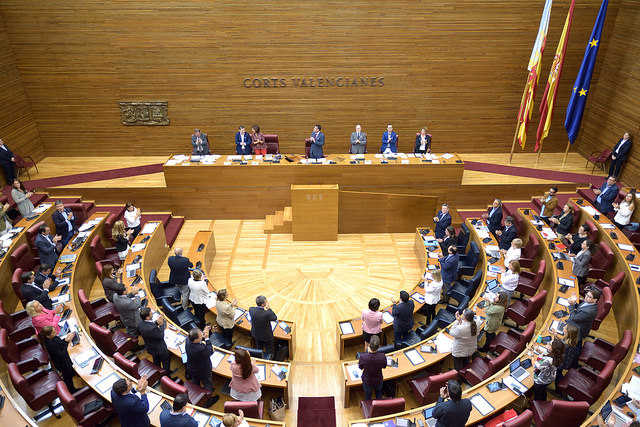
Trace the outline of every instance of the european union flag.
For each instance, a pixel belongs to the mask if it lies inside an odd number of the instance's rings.
[[[595,66],[596,59],[606,15],[608,0],[603,0],[586,49],[582,63],[573,87],[571,97],[568,104],[565,121],[564,125],[568,133],[568,138],[571,143],[574,142],[578,134],[590,86],[593,70]]]

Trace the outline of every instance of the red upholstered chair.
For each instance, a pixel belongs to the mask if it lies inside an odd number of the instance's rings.
[[[34,257],[33,253],[31,252],[27,243],[22,243],[11,253],[10,257],[11,265],[14,270],[20,268],[25,271],[34,271],[39,263],[39,258]]]
[[[504,424],[504,422],[519,417],[516,411],[512,409],[509,409],[489,420],[479,425],[485,427],[502,427]]]
[[[101,326],[105,326],[112,321],[118,320],[120,316],[115,307],[112,303],[108,302],[105,298],[101,298],[92,302],[89,301],[83,289],[78,289],[78,298],[83,310],[91,322],[95,323]]]
[[[596,317],[593,322],[592,329],[594,330],[598,330],[600,325],[611,309],[612,305],[612,293],[610,288],[606,287],[602,289],[602,294],[598,301],[598,308]]]
[[[35,239],[38,233],[39,233],[39,229],[42,225],[46,225],[44,221],[39,221],[27,229],[25,233],[26,233],[27,241],[31,250],[33,253],[37,253],[37,249],[35,245]]]
[[[15,269],[12,275],[12,287],[16,296],[19,298],[22,303],[23,307],[26,306],[26,302],[22,296],[21,291],[22,281],[21,276],[24,270],[22,268],[19,268]]]
[[[37,172],[39,172],[35,160],[30,156],[22,156],[15,153],[14,154],[16,171],[16,175],[19,176],[23,173],[26,172],[28,178],[30,181],[30,174],[29,169],[34,166]]]
[[[494,352],[501,352],[505,349],[511,351],[514,355],[522,352],[533,336],[536,324],[533,320],[527,326],[523,333],[513,329],[510,329],[506,332],[500,332],[492,341],[489,346],[489,349]]]
[[[528,299],[520,301],[516,301],[509,306],[505,314],[510,319],[515,322],[518,326],[522,326],[536,319],[545,302],[547,294],[547,290],[541,290],[538,294]]]
[[[573,401],[573,402],[561,400],[543,401],[534,400],[532,403],[533,416],[535,427],[577,426],[581,424],[588,414],[589,404],[584,401]]]
[[[86,386],[72,394],[68,389],[64,382],[60,381],[56,383],[56,391],[66,412],[72,417],[78,426],[83,427],[91,427],[102,424],[105,421],[114,413],[110,403],[106,401],[99,395],[93,391],[90,387]],[[101,400],[104,406],[85,415],[84,410],[85,405],[96,400]]]
[[[531,410],[527,409],[519,415],[506,421],[502,425],[502,427],[529,427],[533,420],[533,413]]]
[[[29,338],[16,343],[11,338],[7,330],[3,328],[0,331],[0,354],[6,363],[14,363],[21,372],[25,372],[32,371],[41,366],[49,363],[49,358],[46,352],[35,338]]]
[[[111,264],[115,266],[120,266],[121,261],[115,248],[105,249],[100,240],[100,236],[96,235],[92,240],[90,244],[91,252],[95,262],[107,263]]]
[[[593,341],[585,341],[580,355],[579,360],[584,363],[599,371],[603,369],[606,364],[609,360],[614,360],[616,364],[621,362],[626,355],[632,343],[633,337],[631,330],[624,330],[622,338],[615,346],[605,340],[598,338]]]
[[[113,356],[115,363],[131,376],[135,378],[140,379],[144,374],[148,379],[148,383],[153,386],[159,381],[162,376],[168,375],[167,371],[158,367],[150,361],[146,359],[139,359],[136,357],[132,359],[128,359],[119,353],[115,353]]]
[[[446,384],[451,379],[458,379],[458,372],[454,369],[447,372],[435,375],[425,376],[409,380],[408,383],[419,405],[424,405],[435,402],[438,398],[440,388]]]
[[[109,329],[106,329],[92,322],[89,325],[90,333],[96,343],[102,352],[109,355],[113,355],[117,352],[123,354],[133,350],[136,346],[137,340],[122,331],[118,330],[112,333]]]
[[[267,154],[278,154],[279,152],[279,139],[278,135],[274,134],[264,134],[263,137],[264,135],[265,142],[267,146]]]
[[[588,231],[588,239],[595,243],[597,241],[598,237],[598,229],[592,221],[589,220],[585,221],[585,225],[587,225]]]
[[[312,144],[311,140],[308,138],[306,139],[305,140],[305,157],[308,158],[309,158],[311,146]]]
[[[0,300],[0,327],[6,329],[10,337],[14,341],[20,341],[31,336],[35,335],[35,330],[32,325],[31,319],[24,309],[11,314],[9,314],[4,310],[4,306],[2,300]]]
[[[224,404],[224,413],[233,413],[239,416],[239,410],[243,411],[245,417],[253,418],[258,419],[262,419],[263,415],[263,409],[264,403],[261,399],[261,401],[254,402],[256,401],[249,402],[237,401],[226,401]]]
[[[384,416],[404,411],[405,409],[405,398],[392,398],[394,399],[377,400],[361,401],[361,408],[364,418],[370,418]]]
[[[521,271],[519,277],[518,285],[516,291],[522,294],[529,296],[535,296],[545,276],[546,264],[546,260],[540,260],[537,272],[535,274],[531,272],[525,271]]]
[[[596,280],[596,281],[591,283],[591,286],[595,286],[597,288],[601,291],[607,286],[611,291],[612,295],[615,295],[620,288],[625,278],[626,274],[624,271],[621,271],[612,278],[607,282],[601,279]],[[580,295],[584,295],[584,288]]]
[[[74,220],[75,224],[78,225],[83,224],[88,218],[91,211],[94,207],[94,202],[81,202],[79,203],[67,203],[64,205],[66,209],[67,208],[71,209],[75,219]]]
[[[589,278],[602,279],[605,275],[610,266],[613,260],[613,252],[607,243],[603,241],[598,243],[598,247],[597,249],[591,258],[589,271],[588,276]]]
[[[602,169],[603,172],[605,172],[605,166],[612,153],[612,149],[606,149],[601,152],[592,152],[587,158],[585,166],[586,168],[589,162],[593,164],[592,173],[595,169],[596,165],[597,166]]]
[[[9,363],[8,368],[8,372],[14,387],[32,410],[38,411],[48,405],[53,414],[52,402],[58,397],[56,387],[57,382],[60,381],[58,374],[52,371],[41,369],[29,375],[28,377],[24,377],[15,363]]]
[[[164,392],[174,397],[181,393],[187,393],[189,400],[193,405],[207,407],[211,405],[207,402],[212,398],[212,392],[209,391],[199,386],[188,381],[186,381],[182,384],[173,381],[167,376],[163,376],[160,380],[161,387]],[[246,413],[244,414],[248,417],[253,417]],[[251,402],[255,404],[257,402]]]
[[[519,261],[521,267],[529,269],[533,267],[535,260],[537,256],[540,244],[537,236],[533,233],[529,233],[529,238],[526,244],[522,249],[521,254]]]
[[[110,214],[105,221],[103,227],[103,235],[108,241],[112,241],[112,230],[113,226],[116,222],[122,218],[124,211],[124,205],[121,210]]]
[[[494,374],[508,363],[512,355],[509,350],[503,350],[499,356],[493,359],[491,359],[485,356],[474,358],[472,362],[460,371],[460,375],[466,380],[466,382],[473,386],[483,381]]]
[[[615,360],[608,360],[602,370],[597,374],[590,369],[583,367],[576,369],[570,369],[567,374],[558,384],[558,390],[564,395],[568,395],[575,401],[583,400],[592,405],[599,398],[602,392],[608,385],[610,381],[617,363]]]

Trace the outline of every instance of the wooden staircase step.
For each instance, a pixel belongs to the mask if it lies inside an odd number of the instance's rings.
[[[288,221],[289,222],[293,220],[292,207],[290,206],[288,206],[284,208],[284,221]]]
[[[275,215],[266,215],[265,219],[264,232],[266,233],[270,233],[273,231],[274,227],[274,223]]]
[[[284,223],[284,211],[282,210],[278,210],[280,211],[276,211],[274,221],[274,226],[282,226]]]

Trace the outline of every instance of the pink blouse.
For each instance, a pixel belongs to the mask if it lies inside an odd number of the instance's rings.
[[[256,392],[260,389],[260,385],[255,374],[258,370],[257,366],[252,362],[252,372],[250,376],[246,379],[242,378],[242,366],[233,362],[230,367],[232,374],[232,379],[230,384],[230,388],[240,393]]]
[[[362,326],[364,332],[371,334],[379,334],[382,330],[381,325],[383,313],[378,311],[372,311],[368,309],[362,312],[362,318],[361,316],[363,322]]]
[[[54,310],[49,310],[43,307],[41,314],[35,316],[31,319],[33,327],[36,329],[36,332],[38,335],[45,326],[52,326],[56,332],[57,335],[60,331],[60,327],[58,324],[61,319]]]

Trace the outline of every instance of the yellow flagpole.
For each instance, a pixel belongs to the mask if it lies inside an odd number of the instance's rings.
[[[520,109],[519,110],[518,115],[518,119],[516,129],[514,135],[510,154],[509,163],[510,165],[512,162],[512,160],[518,133],[520,124],[521,124],[520,115]],[[527,75],[527,83],[525,86],[522,97],[521,98],[521,102],[520,107],[521,108],[527,93],[529,85],[528,74]]]
[[[572,142],[568,141],[567,146],[565,151],[563,160],[562,165],[563,169],[565,166],[566,162],[571,145],[571,143]]]

